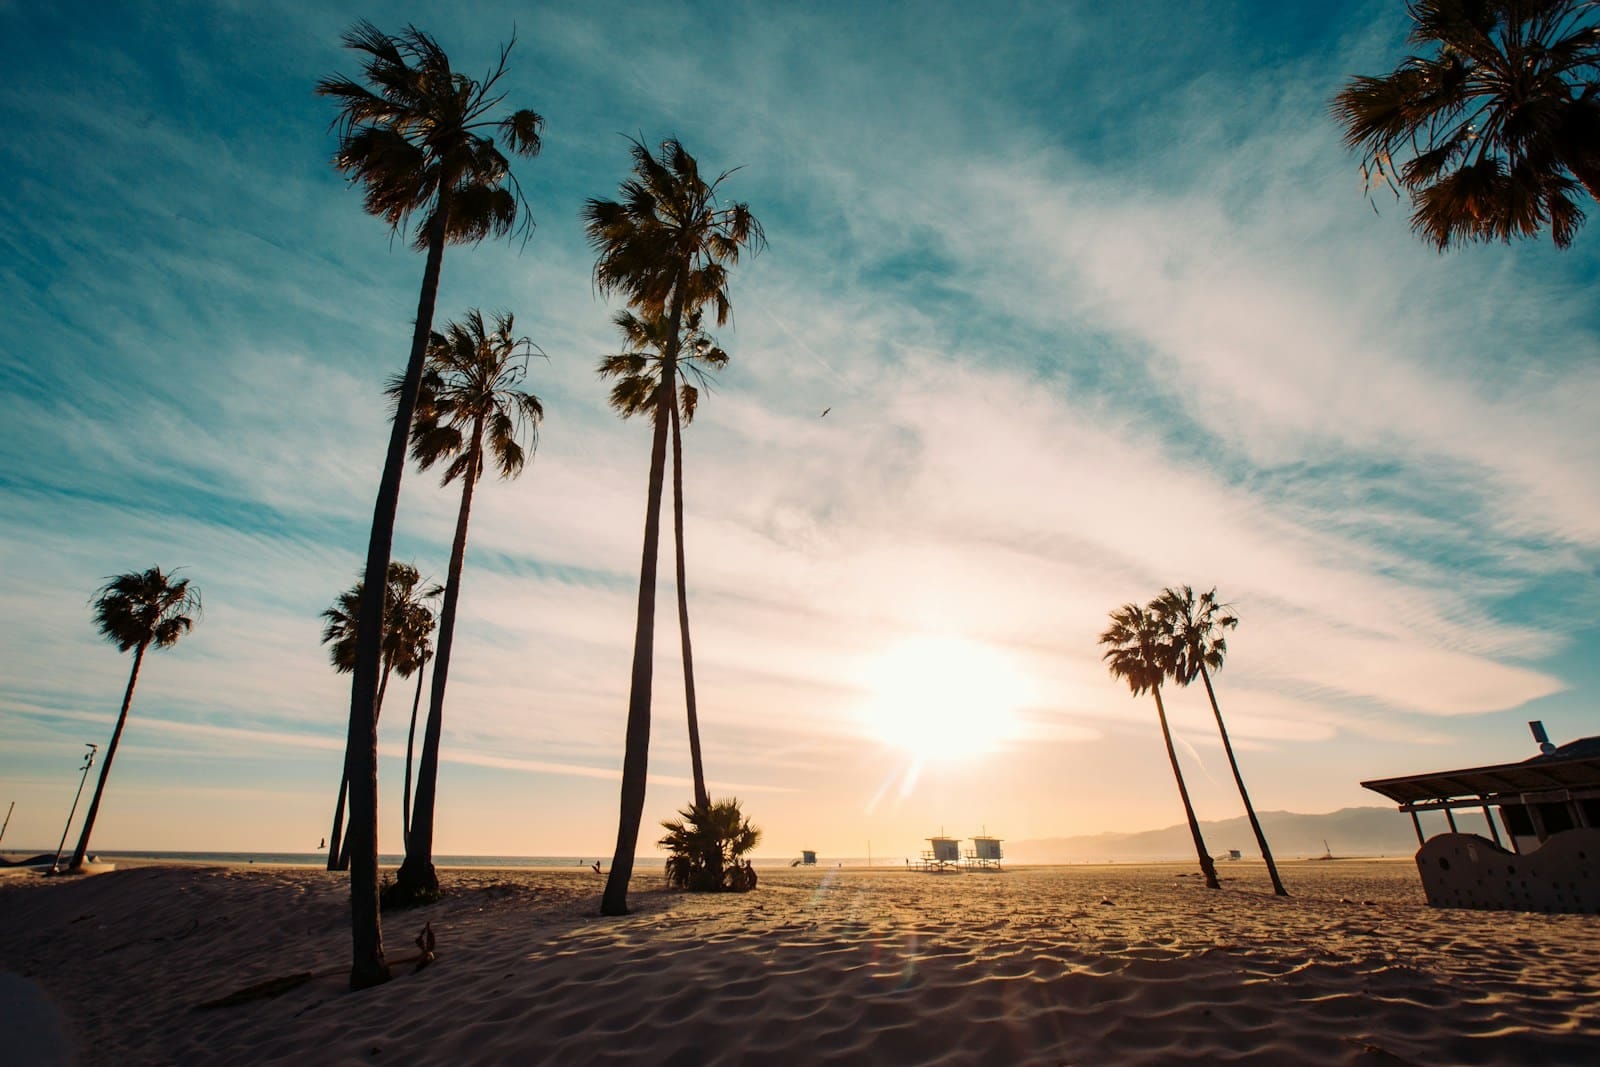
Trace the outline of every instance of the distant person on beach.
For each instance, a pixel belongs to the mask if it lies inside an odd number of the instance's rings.
[[[601,873],[601,865],[599,861],[595,861],[591,866],[591,869],[597,874]]]

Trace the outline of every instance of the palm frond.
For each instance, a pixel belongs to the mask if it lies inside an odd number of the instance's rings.
[[[505,72],[510,46],[502,48],[499,65],[481,82],[453,71],[443,49],[432,36],[411,26],[392,36],[361,19],[343,37],[344,45],[359,54],[364,84],[340,74],[318,81],[315,92],[333,100],[339,108],[332,125],[339,139],[333,165],[364,186],[364,207],[399,233],[420,217],[412,240],[425,248],[432,225],[443,216],[449,242],[465,243],[518,230],[530,234],[532,225],[521,190],[492,137],[478,131],[487,126],[499,131],[514,153],[530,158],[539,151],[543,118],[525,108],[495,122],[486,117],[504,98],[493,89]]]
[[[200,593],[187,578],[178,578],[175,572],[164,573],[158,566],[145,571],[127,573],[108,578],[91,599],[94,622],[99,633],[123,652],[142,646],[169,647],[192,629],[194,619],[200,615],[202,608]]]
[[[1441,251],[1458,244],[1533,236],[1547,229],[1557,247],[1568,247],[1584,218],[1573,197],[1600,197],[1600,120],[1593,113],[1600,75],[1600,6],[1587,0],[1411,0],[1409,42],[1425,54],[1407,56],[1389,75],[1352,77],[1329,105],[1348,147],[1362,153],[1361,169],[1369,185],[1396,180],[1411,198],[1413,230]]]

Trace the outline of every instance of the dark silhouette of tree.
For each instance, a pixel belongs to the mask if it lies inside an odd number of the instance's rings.
[[[644,412],[653,420],[661,411],[656,396],[664,381],[682,378],[677,403],[666,405],[671,413],[677,596],[695,804],[703,809],[709,802],[700,747],[686,589],[681,426],[692,422],[698,406],[700,386],[709,389],[707,374],[724,368],[729,357],[701,327],[701,314],[697,311],[688,315],[677,347],[668,343],[666,321],[658,317],[646,321],[625,310],[613,318],[624,339],[624,352],[603,357],[599,367],[600,377],[615,379],[610,398],[611,406],[625,419]]]
[[[752,888],[742,859],[759,844],[762,832],[745,818],[735,797],[691,806],[680,811],[680,819],[662,821],[666,833],[657,843],[670,852],[665,865],[668,882],[674,887],[694,891],[741,891]]]
[[[1354,76],[1334,98],[1330,109],[1343,128],[1346,146],[1361,151],[1366,179],[1406,192],[1413,208],[1412,229],[1441,251],[1462,243],[1534,236],[1547,227],[1557,247],[1568,247],[1585,217],[1575,198],[1600,198],[1600,36],[1596,5],[1588,0],[1414,0],[1405,6],[1413,24],[1407,41],[1423,54],[1408,56],[1387,76]]]
[[[116,725],[105,755],[95,790],[68,870],[80,870],[85,859],[107,781],[125,727],[137,679],[147,648],[165,649],[174,646],[191,628],[202,607],[199,590],[191,587],[190,582],[153,567],[143,572],[124,573],[108,580],[92,598],[95,626],[103,637],[117,646],[119,652],[135,652],[130,675]]]
[[[745,249],[756,251],[765,243],[762,227],[743,202],[721,207],[716,194],[728,171],[708,183],[701,178],[696,161],[675,138],[662,142],[657,157],[640,141],[632,141],[633,174],[620,185],[621,200],[588,199],[582,212],[588,238],[597,255],[593,279],[601,294],[620,292],[645,321],[666,320],[665,342],[672,350],[662,360],[662,378],[655,392],[659,410],[653,421],[651,458],[616,848],[600,906],[603,915],[627,914],[626,898],[646,793],[652,685],[653,630],[661,500],[667,439],[673,405],[678,345],[686,316],[709,306],[719,327],[729,319],[728,269]]]
[[[1111,614],[1111,625],[1097,640],[1106,649],[1102,657],[1113,677],[1124,680],[1135,697],[1149,690],[1154,697],[1163,738],[1207,888],[1219,888],[1214,864],[1206,848],[1187,790],[1173,744],[1160,691],[1161,682],[1169,671],[1174,655],[1171,637],[1155,613],[1129,602]]]
[[[427,252],[410,353],[395,406],[394,421],[374,510],[364,574],[386,574],[407,444],[432,323],[444,247],[508,234],[521,225],[526,235],[532,224],[525,202],[491,131],[515,154],[531,157],[540,151],[543,119],[531,110],[518,110],[497,121],[491,117],[505,98],[499,88],[513,42],[502,48],[497,65],[481,82],[451,70],[449,59],[433,37],[412,27],[390,36],[363,19],[344,35],[343,44],[360,55],[365,86],[339,74],[319,81],[316,92],[338,102],[336,167],[364,188],[366,211],[385,220],[396,233],[412,228],[414,247]],[[347,746],[350,753],[352,852],[352,988],[364,988],[389,979],[382,943],[378,893],[376,696],[381,666],[381,590],[368,588],[357,645]]]
[[[1196,597],[1192,587],[1186,585],[1175,588],[1168,587],[1150,606],[1172,638],[1173,654],[1168,675],[1180,685],[1188,686],[1198,675],[1204,683],[1237,787],[1277,896],[1287,896],[1265,835],[1251,802],[1216,699],[1209,672],[1222,669],[1226,653],[1225,631],[1237,627],[1238,618],[1229,607],[1218,600],[1215,589]]]
[[[385,598],[386,621],[384,625],[380,683],[373,712],[380,717],[390,673],[397,670],[403,679],[419,669],[417,641],[425,645],[433,627],[433,615],[424,602],[439,595],[443,587],[422,588],[420,572],[413,566],[391,560],[388,569],[388,587]],[[335,604],[321,613],[326,622],[321,640],[329,647],[330,662],[340,674],[354,670],[360,608],[365,583],[361,579],[337,597]],[[327,861],[327,870],[342,870],[348,868],[347,842],[343,835],[346,796],[349,780],[350,756],[347,748],[337,799]]]
[[[413,763],[417,723],[425,676],[425,669],[433,654],[430,642],[425,635],[419,643],[416,665],[417,684],[415,688],[408,733],[402,804],[402,818],[403,842],[409,843],[413,776]],[[429,634],[432,629],[430,612]]]
[[[537,397],[518,388],[526,378],[529,355],[538,352],[529,339],[515,336],[511,313],[496,314],[492,330],[486,327],[481,312],[472,308],[463,320],[432,336],[415,414],[411,453],[422,471],[445,462],[441,486],[460,481],[461,497],[442,604],[427,715],[404,859],[389,900],[399,904],[438,898],[438,882],[432,859],[435,804],[444,704],[474,491],[489,458],[504,480],[518,476],[535,448],[543,410]],[[397,396],[403,385],[395,381],[390,393]]]

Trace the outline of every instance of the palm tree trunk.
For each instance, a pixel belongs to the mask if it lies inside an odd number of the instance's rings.
[[[396,876],[396,892],[400,897],[438,894],[438,879],[432,860],[435,803],[444,700],[453,642],[453,634],[463,569],[470,513],[476,483],[481,470],[484,421],[481,416],[474,422],[467,466],[462,476],[463,486],[439,625],[432,678],[429,714],[426,721],[405,860]]]
[[[673,358],[664,360],[663,375],[654,421],[633,659],[620,796],[619,825],[613,860],[602,898],[602,915],[627,915],[627,896],[646,796],[653,674],[653,628],[655,611],[660,512],[671,408],[674,394],[673,373],[682,312],[681,294],[674,302],[669,337]],[[676,293],[684,291],[680,280]]]
[[[343,848],[343,835],[345,823],[345,806],[350,776],[349,761],[347,757],[342,771],[340,784],[337,796],[333,825],[328,841],[328,854],[325,868],[329,871],[340,870],[341,857],[345,855]]]
[[[407,743],[402,817],[403,839],[405,846],[409,849],[413,755],[418,711],[423,688],[423,682],[427,660],[425,655],[418,665],[418,680],[415,692]]]
[[[378,813],[376,692],[379,684],[384,598],[399,492],[436,300],[448,215],[448,204],[442,197],[428,234],[428,249],[409,358],[397,402],[374,514],[364,572],[367,577],[360,613],[347,742],[350,764],[352,970],[350,980],[351,989],[366,988],[389,980],[382,941],[378,872]]]
[[[329,838],[329,849],[326,869],[330,871],[343,871],[349,868],[349,844],[343,834],[345,823],[345,809],[348,785],[350,780],[350,761],[348,747],[337,798],[332,831]],[[378,694],[376,714],[381,716],[381,708],[392,664],[392,658],[386,657]]]
[[[673,462],[674,518],[676,557],[676,582],[689,739],[695,800],[697,807],[708,810],[709,798],[705,783],[698,726],[692,652],[687,603],[685,566],[682,452],[680,418],[676,402],[670,402]]]
[[[137,646],[127,686],[118,719],[105,756],[90,807],[87,812],[79,840],[69,865],[68,871],[80,870],[84,861],[108,776],[125,726],[142,660],[148,645],[146,640]]]
[[[1151,690],[1157,704],[1159,720],[1169,759],[1176,781],[1207,888],[1214,889],[1220,888],[1214,864],[1205,845],[1178,762],[1158,685]]]
[[[1201,673],[1236,784],[1247,813],[1248,818],[1266,864],[1276,896],[1289,896],[1282,883],[1268,844],[1249,797],[1226,730],[1208,673],[1202,662]]]

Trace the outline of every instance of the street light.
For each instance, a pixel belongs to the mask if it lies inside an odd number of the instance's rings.
[[[79,786],[56,854],[48,874],[53,875],[60,875],[59,860],[75,813],[76,807],[81,797],[88,772],[92,766],[99,746],[92,743],[84,743],[88,751],[84,756],[85,762],[82,768],[82,773]]]

